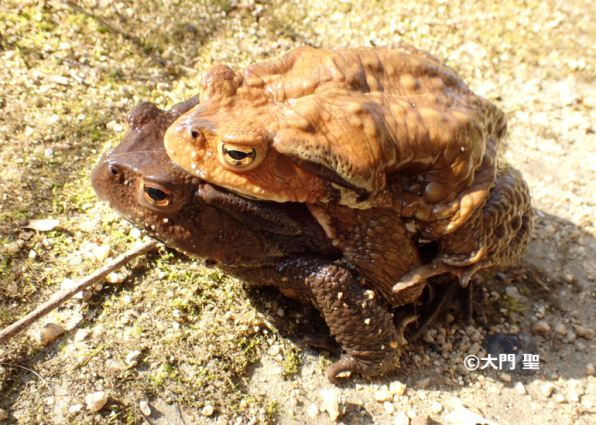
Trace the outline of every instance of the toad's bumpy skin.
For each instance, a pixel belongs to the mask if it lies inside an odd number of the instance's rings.
[[[473,93],[456,73],[433,56],[411,47],[395,49],[322,50],[303,46],[275,60],[249,66],[238,73],[223,65],[215,65],[203,75],[201,104],[180,118],[167,132],[165,142],[168,155],[180,166],[196,176],[246,196],[280,202],[332,202],[358,209],[380,207],[393,209],[401,218],[411,218],[422,239],[433,240],[456,229],[468,220],[485,199],[496,178],[496,154],[507,127],[505,115],[491,103]]]
[[[341,262],[334,262],[318,257],[305,256],[284,260],[277,267],[241,272],[243,276],[260,283],[278,286],[282,292],[298,299],[308,298],[320,311],[330,329],[331,334],[344,350],[340,360],[329,368],[326,373],[331,382],[335,382],[337,374],[348,371],[368,375],[377,375],[394,369],[398,364],[400,351],[399,347],[404,341],[400,330],[395,327],[392,316],[382,298],[360,278],[356,278]],[[287,277],[280,281],[279,275]]]

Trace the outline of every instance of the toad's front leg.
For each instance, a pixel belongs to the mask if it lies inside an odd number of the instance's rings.
[[[337,375],[343,372],[351,372],[366,375],[378,375],[392,370],[398,366],[400,353],[400,346],[403,342],[402,332],[397,330],[393,322],[393,314],[389,311],[381,298],[374,290],[367,286],[364,280],[356,277],[343,263],[315,257],[300,257],[285,260],[279,265],[264,273],[268,275],[265,283],[278,286],[283,293],[298,299],[307,296],[321,313],[330,329],[331,334],[344,350],[339,361],[328,369],[326,375],[331,382],[337,382]],[[280,279],[272,279],[274,275],[284,276]]]

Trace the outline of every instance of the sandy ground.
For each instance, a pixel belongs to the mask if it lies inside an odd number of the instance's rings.
[[[356,377],[335,388],[323,376],[334,357],[303,345],[303,335],[326,332],[317,313],[268,290],[256,290],[165,248],[135,262],[81,299],[71,300],[32,329],[0,347],[0,423],[142,423],[145,401],[151,410],[148,423],[165,424],[343,423],[348,424],[596,424],[595,348],[596,310],[596,53],[596,4],[588,1],[374,1],[367,2],[249,1],[86,1],[0,1],[0,325],[2,329],[45,301],[68,279],[78,280],[144,238],[97,200],[90,187],[89,172],[102,151],[120,141],[127,111],[140,101],[149,100],[165,108],[196,93],[201,71],[216,61],[239,68],[304,44],[325,48],[411,44],[428,50],[456,69],[476,92],[497,103],[509,116],[509,137],[500,159],[521,170],[530,185],[537,216],[535,233],[525,256],[525,265],[510,273],[478,277],[474,283],[475,325],[467,327],[458,309],[447,311],[423,339],[407,345],[399,371],[373,380]],[[485,358],[486,343],[497,333],[531,337],[531,352],[539,356],[539,369],[532,374],[490,369],[468,372],[462,364],[469,352]],[[46,347],[37,342],[39,326],[49,322],[61,325],[66,332]],[[59,226],[49,231],[35,231],[18,226],[25,219],[59,219]],[[95,413],[86,402],[87,395],[103,391],[108,403]]]

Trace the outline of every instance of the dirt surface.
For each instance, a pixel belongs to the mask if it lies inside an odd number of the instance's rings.
[[[497,103],[509,116],[509,137],[500,159],[521,170],[530,185],[537,216],[536,229],[523,266],[511,273],[477,277],[474,282],[475,325],[467,325],[459,309],[448,310],[424,337],[407,345],[396,373],[373,379],[353,378],[336,388],[323,377],[333,358],[329,353],[309,349],[300,341],[307,334],[327,332],[316,312],[292,302],[272,290],[257,290],[165,248],[137,260],[81,299],[73,299],[33,328],[0,347],[0,424],[141,423],[150,408],[149,424],[249,424],[275,422],[286,424],[475,424],[596,424],[596,338],[596,86],[596,3],[588,1],[378,1],[374,2],[244,1],[134,1],[88,0],[76,2],[0,0],[0,329],[7,326],[49,298],[67,279],[78,280],[144,238],[94,197],[89,180],[90,170],[102,151],[121,140],[127,111],[140,101],[152,101],[165,108],[197,93],[200,72],[217,60],[237,69],[304,44],[327,48],[411,44],[430,51],[456,69],[476,92]],[[522,374],[489,368],[469,373],[461,363],[469,353],[486,358],[486,344],[496,334],[516,335],[521,332],[532,339],[529,350],[540,358],[538,372]],[[39,327],[47,323],[60,325],[67,331],[45,347],[38,342]],[[59,225],[48,232],[19,228],[22,219],[59,219]],[[87,395],[101,391],[108,401],[96,413],[86,401]]]

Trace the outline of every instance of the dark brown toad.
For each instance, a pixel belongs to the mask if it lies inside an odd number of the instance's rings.
[[[166,112],[148,103],[142,103],[132,110],[128,119],[129,129],[120,145],[104,154],[92,172],[92,184],[97,195],[121,215],[159,239],[190,256],[204,259],[218,266],[228,273],[252,284],[277,286],[282,293],[303,302],[310,302],[321,312],[333,336],[343,350],[342,358],[328,369],[327,376],[332,382],[343,370],[373,376],[394,369],[398,363],[402,338],[401,331],[394,323],[391,307],[367,280],[341,259],[343,254],[335,247],[304,204],[261,202],[243,198],[194,177],[172,163],[163,149],[163,137],[166,130],[180,114],[189,109],[198,100],[192,99]],[[408,252],[408,245],[401,250],[405,258],[417,258],[414,252]],[[311,338],[311,344],[325,346],[322,340]]]

